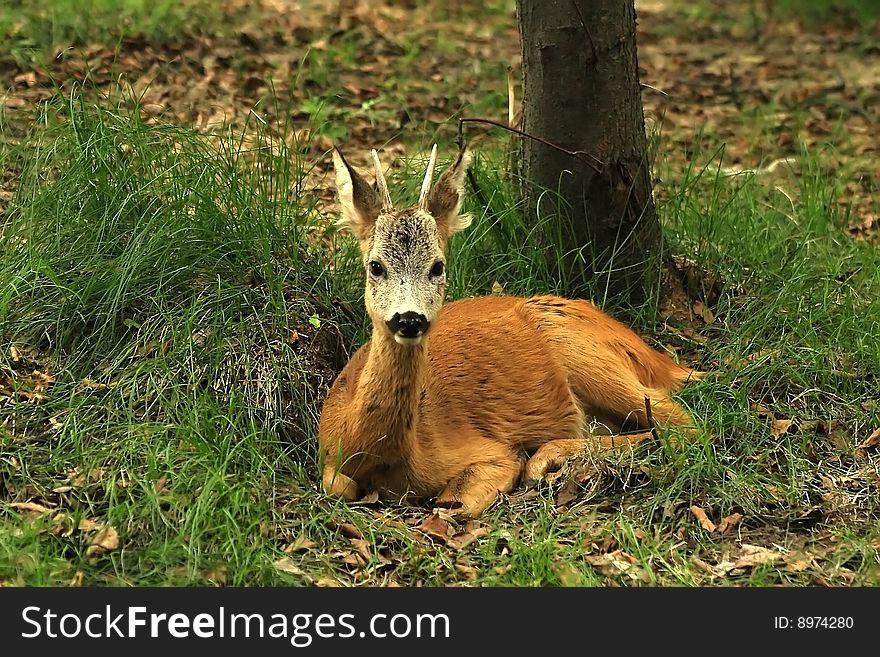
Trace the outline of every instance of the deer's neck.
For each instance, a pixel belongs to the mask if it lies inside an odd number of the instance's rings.
[[[415,441],[415,429],[418,418],[421,393],[424,387],[427,364],[427,337],[416,345],[403,345],[396,343],[386,330],[374,329],[368,359],[360,378],[359,389],[360,424],[359,432],[365,441],[369,443],[368,451],[374,454],[395,450],[400,450],[410,446],[403,444]]]

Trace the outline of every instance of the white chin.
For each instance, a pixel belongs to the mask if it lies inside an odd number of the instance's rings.
[[[411,338],[402,336],[396,333],[394,335],[394,339],[398,344],[407,345],[418,345],[422,341],[423,335]]]

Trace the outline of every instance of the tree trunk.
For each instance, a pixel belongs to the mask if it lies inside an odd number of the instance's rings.
[[[522,139],[521,173],[525,182],[523,189],[528,217],[543,227],[546,240],[557,240],[568,294],[585,295],[592,289],[607,298],[622,297],[637,304],[653,293],[659,279],[661,235],[652,196],[638,73],[634,0],[516,0],[522,47],[523,71],[523,131],[580,155],[572,156],[529,138]],[[548,228],[558,234],[551,239]]]

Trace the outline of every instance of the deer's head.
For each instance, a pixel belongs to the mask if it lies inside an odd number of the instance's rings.
[[[378,191],[368,184],[348,163],[337,148],[333,152],[337,189],[341,211],[339,223],[352,231],[358,240],[366,273],[365,301],[367,310],[375,326],[391,333],[396,342],[403,344],[417,344],[428,331],[442,306],[446,287],[446,246],[451,235],[469,226],[471,217],[460,214],[464,179],[470,160],[470,154],[462,148],[457,159],[432,186],[437,149],[436,144],[432,150],[417,206],[399,210],[393,207],[377,152],[373,150],[372,155]]]

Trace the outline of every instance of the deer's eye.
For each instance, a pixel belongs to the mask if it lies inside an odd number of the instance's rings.
[[[369,270],[372,276],[379,277],[385,274],[385,270],[381,263],[374,260],[369,262]]]
[[[430,271],[430,276],[434,277],[438,277],[443,275],[445,269],[444,262],[437,260],[433,265]]]

